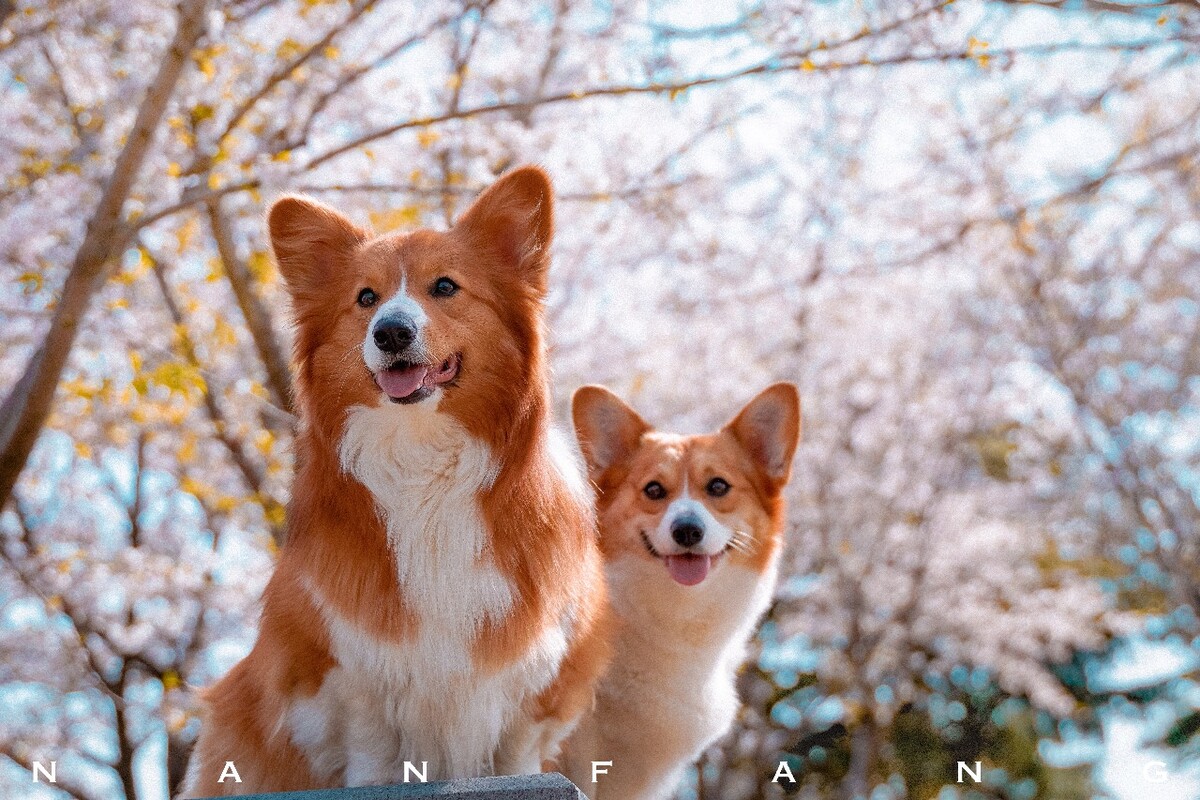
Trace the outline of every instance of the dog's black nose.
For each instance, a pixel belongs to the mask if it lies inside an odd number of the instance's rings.
[[[674,522],[671,527],[671,531],[672,537],[676,543],[683,547],[691,547],[699,543],[702,539],[704,535],[704,529],[694,520],[686,518]]]
[[[416,339],[417,331],[414,325],[408,320],[402,317],[387,317],[376,322],[373,332],[373,341],[382,352],[395,355],[401,353]]]

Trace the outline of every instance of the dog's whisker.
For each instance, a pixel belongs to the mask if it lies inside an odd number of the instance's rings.
[[[729,541],[730,548],[744,554],[750,554],[752,545],[757,541],[751,532],[747,531],[735,529]]]

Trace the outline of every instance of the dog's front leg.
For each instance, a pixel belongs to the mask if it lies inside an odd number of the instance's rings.
[[[522,710],[508,727],[502,736],[494,757],[494,766],[496,775],[515,775],[540,773],[542,769],[542,724],[535,722],[527,712]]]
[[[345,716],[347,720],[352,720],[345,732],[346,752],[345,785],[350,787],[389,784],[400,780],[396,767],[400,752],[400,743],[395,732],[387,722],[382,703],[373,694],[362,692],[346,698]]]

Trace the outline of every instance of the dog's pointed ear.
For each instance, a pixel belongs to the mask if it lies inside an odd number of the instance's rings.
[[[454,232],[463,237],[473,246],[493,254],[503,267],[517,273],[540,293],[545,293],[551,240],[553,235],[553,190],[547,174],[538,167],[526,166],[507,173],[482,193],[455,225]]]
[[[359,228],[339,212],[319,202],[300,196],[285,196],[274,203],[268,212],[268,226],[272,246],[280,272],[293,296],[305,294],[326,285],[332,270],[346,258],[354,248],[367,239],[367,232]]]
[[[587,464],[589,476],[595,483],[611,467],[635,451],[643,434],[650,430],[650,426],[631,408],[615,394],[602,386],[588,385],[576,390],[572,399],[572,417],[579,443]]]
[[[792,459],[799,441],[800,431],[800,396],[794,384],[782,382],[768,387],[747,404],[724,429],[731,433],[766,478],[778,488],[786,484],[790,476]]]

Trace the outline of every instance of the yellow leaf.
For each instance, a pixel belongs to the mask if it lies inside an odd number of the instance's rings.
[[[284,523],[286,515],[285,507],[275,501],[268,498],[263,502],[264,511],[264,515],[271,526],[278,526]]]
[[[109,302],[107,306],[109,310],[126,309],[129,307],[129,301],[125,298],[118,298]]]
[[[79,398],[89,400],[94,399],[99,392],[100,388],[77,378],[64,382],[62,389],[69,394]]]
[[[217,173],[210,173],[207,180],[207,185],[209,189],[214,190],[218,189],[224,184],[224,177]]]
[[[198,481],[187,475],[180,483],[179,487],[181,491],[192,495],[202,500],[210,496],[213,492],[211,487]]]
[[[254,444],[261,454],[265,456],[269,455],[273,447],[275,439],[272,433],[266,430],[261,430],[254,436]]]
[[[419,205],[414,204],[395,209],[369,213],[369,218],[372,225],[378,232],[385,233],[406,227],[410,227],[418,223],[421,217],[421,209]]]
[[[801,70],[810,72],[815,70],[815,65],[811,59],[805,58],[801,64]]]
[[[75,449],[78,456],[82,458],[87,459],[91,457],[92,451],[89,445],[85,442],[77,441],[75,444]]]
[[[266,251],[258,250],[251,253],[247,261],[247,266],[253,277],[260,283],[270,283],[274,282],[276,275],[273,259]]]
[[[182,446],[179,449],[177,456],[180,462],[186,464],[192,463],[195,459],[197,450],[197,438],[195,434],[189,434],[185,436]]]
[[[57,612],[62,611],[64,606],[62,598],[56,594],[46,599],[46,606],[51,610]]]
[[[327,45],[322,52],[325,58],[330,60],[334,60],[338,58],[340,54],[340,51],[335,45]]]
[[[207,80],[211,80],[215,74],[215,67],[211,58],[203,55],[194,55],[193,57],[198,68]]]
[[[139,373],[141,370],[143,362],[139,352],[135,350],[130,350],[129,355],[131,367],[135,374]]]
[[[286,149],[277,152],[272,155],[272,160],[279,162],[286,162],[290,160],[291,156],[291,151]]]
[[[299,42],[289,37],[284,39],[276,49],[276,57],[281,60],[289,60],[300,54],[304,48]]]
[[[440,136],[438,132],[427,127],[418,132],[417,137],[418,144],[423,148],[428,148],[438,140]]]
[[[199,228],[199,224],[196,218],[190,217],[176,230],[177,248],[179,254],[183,255],[190,246]]]
[[[169,691],[179,687],[182,683],[180,676],[175,670],[169,669],[163,673],[162,680],[162,684],[165,691]]]
[[[168,389],[172,395],[177,393],[186,396],[192,391],[205,392],[206,386],[203,378],[195,367],[178,361],[169,361],[158,366],[150,375],[150,380]]]
[[[44,278],[40,272],[27,271],[18,277],[17,282],[22,285],[22,292],[27,295],[35,293],[41,290],[44,284]]]
[[[193,127],[210,118],[214,115],[214,110],[212,106],[204,103],[199,103],[190,110],[189,115]]]
[[[231,347],[236,344],[237,340],[236,329],[222,318],[219,316],[215,319],[213,337],[218,346],[225,347]]]
[[[172,162],[168,164],[167,170],[167,174],[171,177],[178,177],[181,173],[181,166],[176,162]]]

